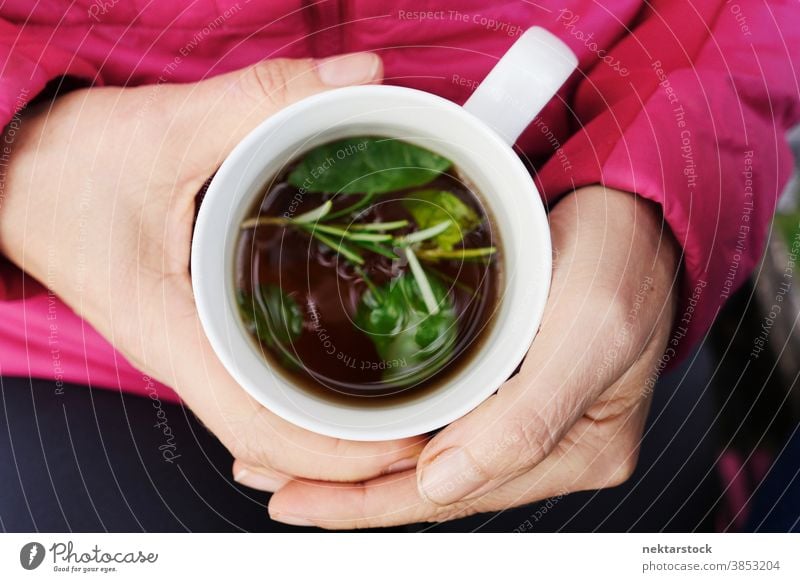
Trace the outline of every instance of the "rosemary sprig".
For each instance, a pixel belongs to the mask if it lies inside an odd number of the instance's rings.
[[[313,236],[336,252],[355,263],[357,265],[363,265],[365,261],[361,255],[354,249],[349,246],[342,240],[337,241],[311,226],[311,227],[305,229]]]
[[[320,224],[316,224],[315,228],[325,233],[338,236],[355,241],[382,242],[389,241],[393,239],[392,235],[387,234],[369,233],[355,233],[336,227]]]
[[[399,260],[400,258],[393,250],[386,246],[378,243],[374,243],[366,241],[361,241],[357,244],[363,248],[370,251],[390,259],[395,260]]]
[[[386,222],[384,223],[378,222],[349,225],[351,230],[364,231],[381,231],[394,230],[408,226],[410,222],[407,220],[397,220],[399,221]]]
[[[423,300],[430,315],[436,315],[439,311],[439,307],[429,281],[413,250],[410,246],[405,246],[404,251],[411,271],[419,287]]]
[[[332,224],[326,221],[355,212],[367,205],[375,195],[366,194],[356,203],[340,211],[332,212],[332,201],[328,200],[319,206],[294,218],[261,216],[242,221],[241,229],[253,228],[262,225],[295,226],[309,233],[318,240],[356,265],[363,265],[365,261],[359,250],[372,252],[393,260],[400,259],[394,249],[402,248],[423,295],[426,289],[431,292],[430,284],[419,276],[425,277],[419,261],[434,262],[445,260],[485,260],[496,252],[496,247],[445,250],[440,248],[418,248],[420,244],[436,237],[448,229],[452,225],[452,220],[445,220],[428,228],[397,236],[386,232],[406,228],[410,221],[402,220],[386,222],[358,223],[348,225]]]
[[[382,300],[383,296],[379,289],[377,287],[371,280],[366,273],[360,266],[356,266],[354,270],[362,279],[373,294],[379,301]]]
[[[398,241],[399,244],[411,244],[421,242],[435,237],[445,231],[452,224],[452,220],[446,220],[431,227],[418,231],[413,232],[400,238]]]
[[[439,249],[424,249],[419,251],[419,259],[434,261],[445,260],[465,260],[484,259],[496,253],[496,247],[488,247],[465,249],[455,249],[450,251]]]
[[[368,205],[375,197],[378,193],[367,193],[358,201],[352,205],[328,215],[328,219],[333,219],[352,214]]]

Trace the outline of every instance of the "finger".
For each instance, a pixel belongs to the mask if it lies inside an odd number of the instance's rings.
[[[264,120],[286,106],[314,94],[337,87],[380,82],[383,74],[381,58],[373,53],[352,53],[319,60],[309,59],[277,59],[269,60],[201,82],[173,88],[168,101],[173,109],[175,119],[170,123],[172,138],[168,138],[176,150],[189,152],[188,161],[195,164],[205,179],[247,133]]]
[[[137,364],[153,371],[153,376],[175,389],[189,407],[238,459],[252,467],[266,467],[289,476],[332,481],[360,481],[383,474],[397,466],[413,466],[423,447],[426,438],[420,437],[380,442],[358,442],[331,438],[308,431],[281,419],[266,409],[246,393],[227,372],[213,351],[203,332],[192,299],[190,282],[185,278],[164,283],[163,291],[154,293],[153,301],[164,311],[159,314],[159,325],[139,334],[146,339],[141,348],[147,360]]]
[[[443,512],[443,508],[428,502],[420,497],[416,484],[416,480],[413,470],[382,477],[362,483],[342,484],[302,481],[296,481],[287,485],[272,497],[269,504],[270,519],[291,525],[320,527],[328,529],[362,529],[430,521]]]
[[[287,483],[291,481],[290,477],[265,467],[255,467],[247,464],[237,459],[234,462],[232,470],[234,481],[253,489],[268,492],[275,492]]]
[[[361,483],[337,484],[303,480],[292,481],[277,491],[270,500],[269,511],[271,519],[292,525],[321,527],[328,529],[360,529],[396,526],[413,523],[450,520],[478,513],[501,510],[561,494],[566,483],[573,475],[573,464],[566,462],[559,464],[555,460],[542,462],[533,474],[523,476],[479,498],[461,502],[445,507],[430,501],[420,495],[414,471],[381,477]]]
[[[378,478],[361,483],[335,484],[304,480],[297,480],[286,484],[275,493],[269,503],[271,519],[292,525],[321,527],[328,529],[357,529],[395,526],[412,523],[448,520],[489,511],[495,512],[578,491],[616,486],[626,481],[632,474],[636,465],[642,425],[647,406],[633,408],[627,416],[597,425],[592,419],[584,417],[578,421],[550,455],[526,473],[478,497],[462,500],[446,506],[435,503],[420,494],[415,473],[410,471]]]
[[[525,473],[544,459],[598,396],[632,365],[644,344],[642,332],[649,327],[649,312],[639,311],[635,326],[625,327],[636,293],[647,280],[638,269],[647,272],[652,259],[658,241],[640,240],[630,231],[630,226],[640,220],[653,228],[641,228],[649,236],[657,223],[656,217],[636,208],[630,195],[618,193],[628,198],[622,201],[591,197],[568,202],[575,205],[552,214],[553,243],[559,252],[551,295],[542,327],[519,374],[504,385],[499,392],[470,414],[448,427],[431,442],[421,456],[418,483],[422,495],[431,501],[443,505],[481,495],[517,476]],[[633,244],[639,253],[634,263],[624,260]],[[651,294],[653,284],[645,284],[644,295]],[[610,345],[616,347],[614,358],[608,358]]]

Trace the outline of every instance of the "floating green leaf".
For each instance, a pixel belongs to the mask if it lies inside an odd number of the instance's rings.
[[[368,193],[377,194],[425,185],[452,165],[451,161],[424,148],[396,139],[372,137],[358,137],[344,139],[322,145],[308,152],[289,175],[288,180],[290,184],[307,192],[346,193]]]
[[[450,251],[457,244],[461,241],[464,235],[478,226],[481,221],[476,212],[451,192],[436,190],[422,190],[411,193],[403,202],[405,207],[412,216],[419,229],[428,229],[447,221],[451,222],[449,227],[433,239],[434,243],[442,250]]]
[[[424,380],[436,373],[452,359],[457,337],[457,314],[454,301],[447,289],[438,279],[430,278],[429,284],[438,306],[438,313],[430,315],[419,286],[413,275],[406,273],[388,283],[375,291],[368,289],[363,295],[358,307],[355,322],[372,340],[380,357],[385,361],[400,361],[403,365],[390,367],[384,373],[383,381],[398,386],[407,386]]]

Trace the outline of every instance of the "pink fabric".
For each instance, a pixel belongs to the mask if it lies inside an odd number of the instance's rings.
[[[133,85],[163,81],[186,82],[232,70],[269,57],[323,56],[361,50],[378,51],[384,59],[387,83],[423,89],[461,103],[523,29],[538,24],[557,34],[579,54],[581,68],[518,143],[530,160],[543,195],[549,202],[580,185],[603,183],[657,201],[684,251],[683,303],[666,363],[674,363],[705,332],[725,297],[745,279],[759,258],[778,193],[792,167],[783,131],[799,120],[797,73],[787,51],[800,45],[800,17],[794,0],[727,3],[723,0],[597,2],[589,0],[490,3],[483,0],[370,2],[363,0],[310,2],[298,0],[196,0],[192,3],[40,0],[7,0],[0,10],[0,121],[11,123],[15,112],[50,81],[68,73],[88,84]],[[21,297],[18,272],[5,268],[0,289],[0,374],[42,377],[146,393],[149,381],[119,356],[109,344],[54,297],[32,291],[29,283]],[[56,319],[57,337],[51,338],[52,317]],[[421,19],[419,11],[434,11]]]
[[[720,454],[717,466],[724,487],[722,504],[715,518],[715,530],[719,532],[744,532],[751,515],[753,499],[759,486],[765,479],[774,459],[768,451],[762,448],[756,449],[745,457],[737,449],[729,448]]]

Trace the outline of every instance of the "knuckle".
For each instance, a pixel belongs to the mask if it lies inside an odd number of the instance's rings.
[[[598,309],[597,314],[604,326],[615,331],[625,322],[628,317],[631,306],[626,299],[626,294],[620,289],[602,285],[598,287],[598,296],[600,309]]]
[[[638,460],[638,448],[625,454],[616,455],[615,458],[608,463],[606,473],[606,478],[604,482],[604,486],[609,488],[619,486],[627,482],[634,475]]]
[[[245,94],[259,103],[264,102],[270,105],[279,106],[286,104],[288,100],[289,86],[295,74],[294,68],[289,60],[283,59],[277,59],[270,61],[256,64],[247,69],[243,79],[243,87]]]
[[[242,415],[237,412],[226,415],[228,437],[223,441],[226,447],[233,456],[241,461],[253,466],[273,467],[278,469],[282,468],[275,450],[277,439],[264,438],[264,430],[258,429],[269,420],[264,420],[265,410],[259,408],[251,414]]]
[[[237,431],[230,441],[226,443],[226,447],[231,455],[237,459],[248,465],[255,466],[263,465],[266,458],[261,449],[253,447],[251,439],[248,438],[246,434],[242,434]]]
[[[539,414],[523,417],[513,417],[507,420],[504,437],[498,445],[502,448],[504,444],[507,450],[498,452],[511,463],[523,465],[527,467],[534,466],[543,460],[556,444],[556,437],[548,422]]]
[[[585,324],[599,331],[595,336],[598,348],[604,357],[598,368],[598,375],[602,372],[604,377],[612,377],[625,367],[630,365],[642,348],[640,337],[642,328],[641,313],[633,310],[634,304],[622,290],[612,289],[605,285],[599,285],[592,290],[593,297],[585,312]]]
[[[637,467],[641,444],[641,425],[644,421],[641,415],[617,417],[600,422],[589,438],[582,439],[580,443],[582,451],[581,461],[588,469],[580,474],[579,489],[600,489],[616,487],[625,483],[632,477]]]
[[[357,516],[352,521],[352,527],[355,529],[367,529],[373,527],[377,524],[378,516],[373,515],[370,502],[371,490],[365,487],[358,487],[356,491],[359,491],[355,514]]]
[[[472,462],[469,474],[460,475],[459,478],[480,479],[487,481],[504,481],[535,466],[544,459],[555,444],[554,435],[537,414],[533,417],[511,416],[502,420],[502,424],[492,438],[466,447]]]

